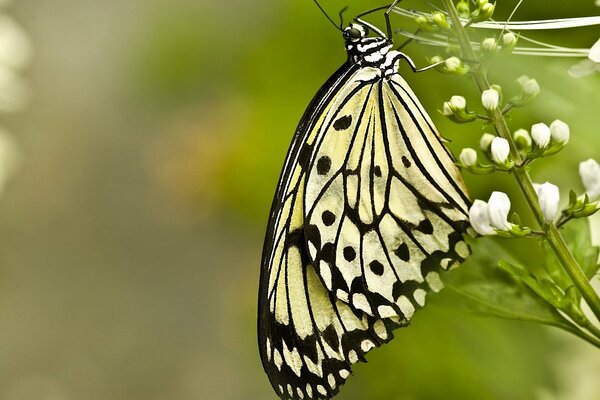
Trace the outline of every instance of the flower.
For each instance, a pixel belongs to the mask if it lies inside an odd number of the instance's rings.
[[[536,80],[528,77],[529,76],[524,75],[517,79],[517,83],[520,85],[521,89],[525,95],[532,97],[536,96],[540,92],[540,88],[539,84]]]
[[[481,44],[481,48],[486,51],[491,52],[495,51],[497,47],[497,43],[495,38],[487,38],[483,40]]]
[[[450,29],[450,26],[447,20],[447,18],[445,14],[439,11],[433,11],[431,17],[433,22],[438,26],[443,29]]]
[[[517,39],[516,35],[512,32],[508,32],[503,35],[503,45],[507,47],[511,48],[516,44],[517,40]]]
[[[480,142],[480,148],[484,151],[488,151],[490,147],[492,142],[496,136],[492,134],[488,133],[484,133],[481,137]]]
[[[545,184],[533,184],[537,194],[540,207],[545,220],[549,222],[553,221],[556,217],[558,213],[558,206],[560,198],[560,195],[558,187],[548,182],[543,183]]]
[[[510,151],[509,143],[505,138],[496,137],[491,141],[490,152],[493,160],[500,164],[504,164],[506,161]]]
[[[465,98],[461,96],[456,95],[451,97],[451,99],[443,104],[442,113],[443,115],[448,117],[452,120],[459,123],[470,122],[477,118],[476,114],[466,110],[466,102]]]
[[[489,111],[494,110],[498,107],[500,94],[495,88],[491,88],[483,91],[481,97],[481,101],[484,107]]]
[[[531,131],[531,135],[535,143],[538,147],[542,149],[548,146],[551,136],[550,128],[544,123],[537,123],[532,126]]]
[[[594,159],[589,159],[584,161],[579,164],[579,173],[586,192],[589,198],[593,201],[600,196],[600,165]]]
[[[570,129],[568,125],[562,121],[557,119],[550,124],[550,128],[551,136],[553,140],[560,143],[565,144],[569,141],[570,135]]]
[[[590,50],[588,54],[588,58],[592,61],[596,63],[600,63],[600,38],[590,49]]]
[[[459,156],[459,158],[462,164],[467,167],[475,165],[477,161],[477,153],[474,149],[470,148],[463,148]]]
[[[494,191],[491,195],[488,201],[488,212],[491,225],[498,230],[507,231],[511,229],[513,224],[508,222],[508,214],[510,210],[511,204],[509,197],[503,192]]]
[[[531,148],[532,140],[530,136],[528,131],[524,129],[519,129],[513,133],[513,137],[517,148],[524,150],[528,150]]]
[[[475,200],[473,204],[469,210],[469,220],[471,225],[475,231],[481,235],[492,235],[496,234],[495,229],[491,226],[489,217],[488,208],[488,204],[481,200]]]

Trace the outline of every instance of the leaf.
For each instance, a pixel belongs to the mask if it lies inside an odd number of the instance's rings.
[[[463,265],[460,269],[446,276],[446,285],[449,289],[444,294],[456,305],[469,311],[480,314],[508,319],[535,322],[560,327],[566,330],[572,331],[572,326],[555,308],[531,289],[496,266],[500,259],[507,259],[515,263],[514,259],[505,249],[490,238],[481,238],[475,244],[471,244],[473,254]]]
[[[539,278],[522,268],[504,261],[500,261],[498,267],[513,277],[517,281],[521,282],[534,292],[540,297],[555,308],[563,310],[567,307],[568,300],[565,297],[565,295],[561,288],[551,281],[544,278]]]
[[[591,231],[588,218],[584,218],[572,220],[561,229],[561,233],[574,257],[583,270],[589,280],[599,271],[598,258],[600,249],[592,244],[591,237]],[[565,291],[572,283],[547,242],[543,242],[543,246],[545,253],[546,268],[549,274],[553,279]]]

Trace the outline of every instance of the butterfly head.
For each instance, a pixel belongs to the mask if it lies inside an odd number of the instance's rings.
[[[387,38],[383,36],[379,36],[369,37],[370,30],[367,25],[354,22],[344,29],[343,34],[346,44],[346,48],[351,61],[360,65],[377,66],[385,59],[386,55],[392,46],[391,41]]]

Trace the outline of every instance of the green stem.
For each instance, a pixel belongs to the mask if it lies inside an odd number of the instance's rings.
[[[584,272],[575,259],[556,226],[552,223],[546,223],[537,199],[537,195],[527,169],[520,167],[514,167],[513,173],[537,221],[546,233],[546,238],[561,264],[585,300],[596,317],[600,320],[600,298],[591,285]],[[466,31],[460,22],[458,14],[452,0],[441,0],[447,10],[463,54],[464,59],[473,60],[477,59]],[[501,109],[496,109],[488,113],[493,124],[499,136],[504,138],[509,142],[511,156],[517,165],[521,165],[523,160],[517,149]],[[484,70],[478,68],[471,72],[481,92],[491,87]]]

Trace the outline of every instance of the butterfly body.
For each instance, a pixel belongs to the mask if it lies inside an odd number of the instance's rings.
[[[364,25],[353,24],[344,31],[348,60],[317,93],[300,122],[287,156],[272,207],[263,254],[259,295],[258,335],[262,363],[275,390],[282,399],[319,399],[333,397],[349,375],[353,364],[364,359],[366,352],[392,339],[392,330],[407,324],[415,310],[423,306],[426,293],[442,287],[438,273],[464,260],[469,251],[461,236],[467,226],[468,198],[457,168],[431,120],[408,85],[398,73],[398,63],[407,56],[391,48],[392,44],[386,37],[369,37]]]

